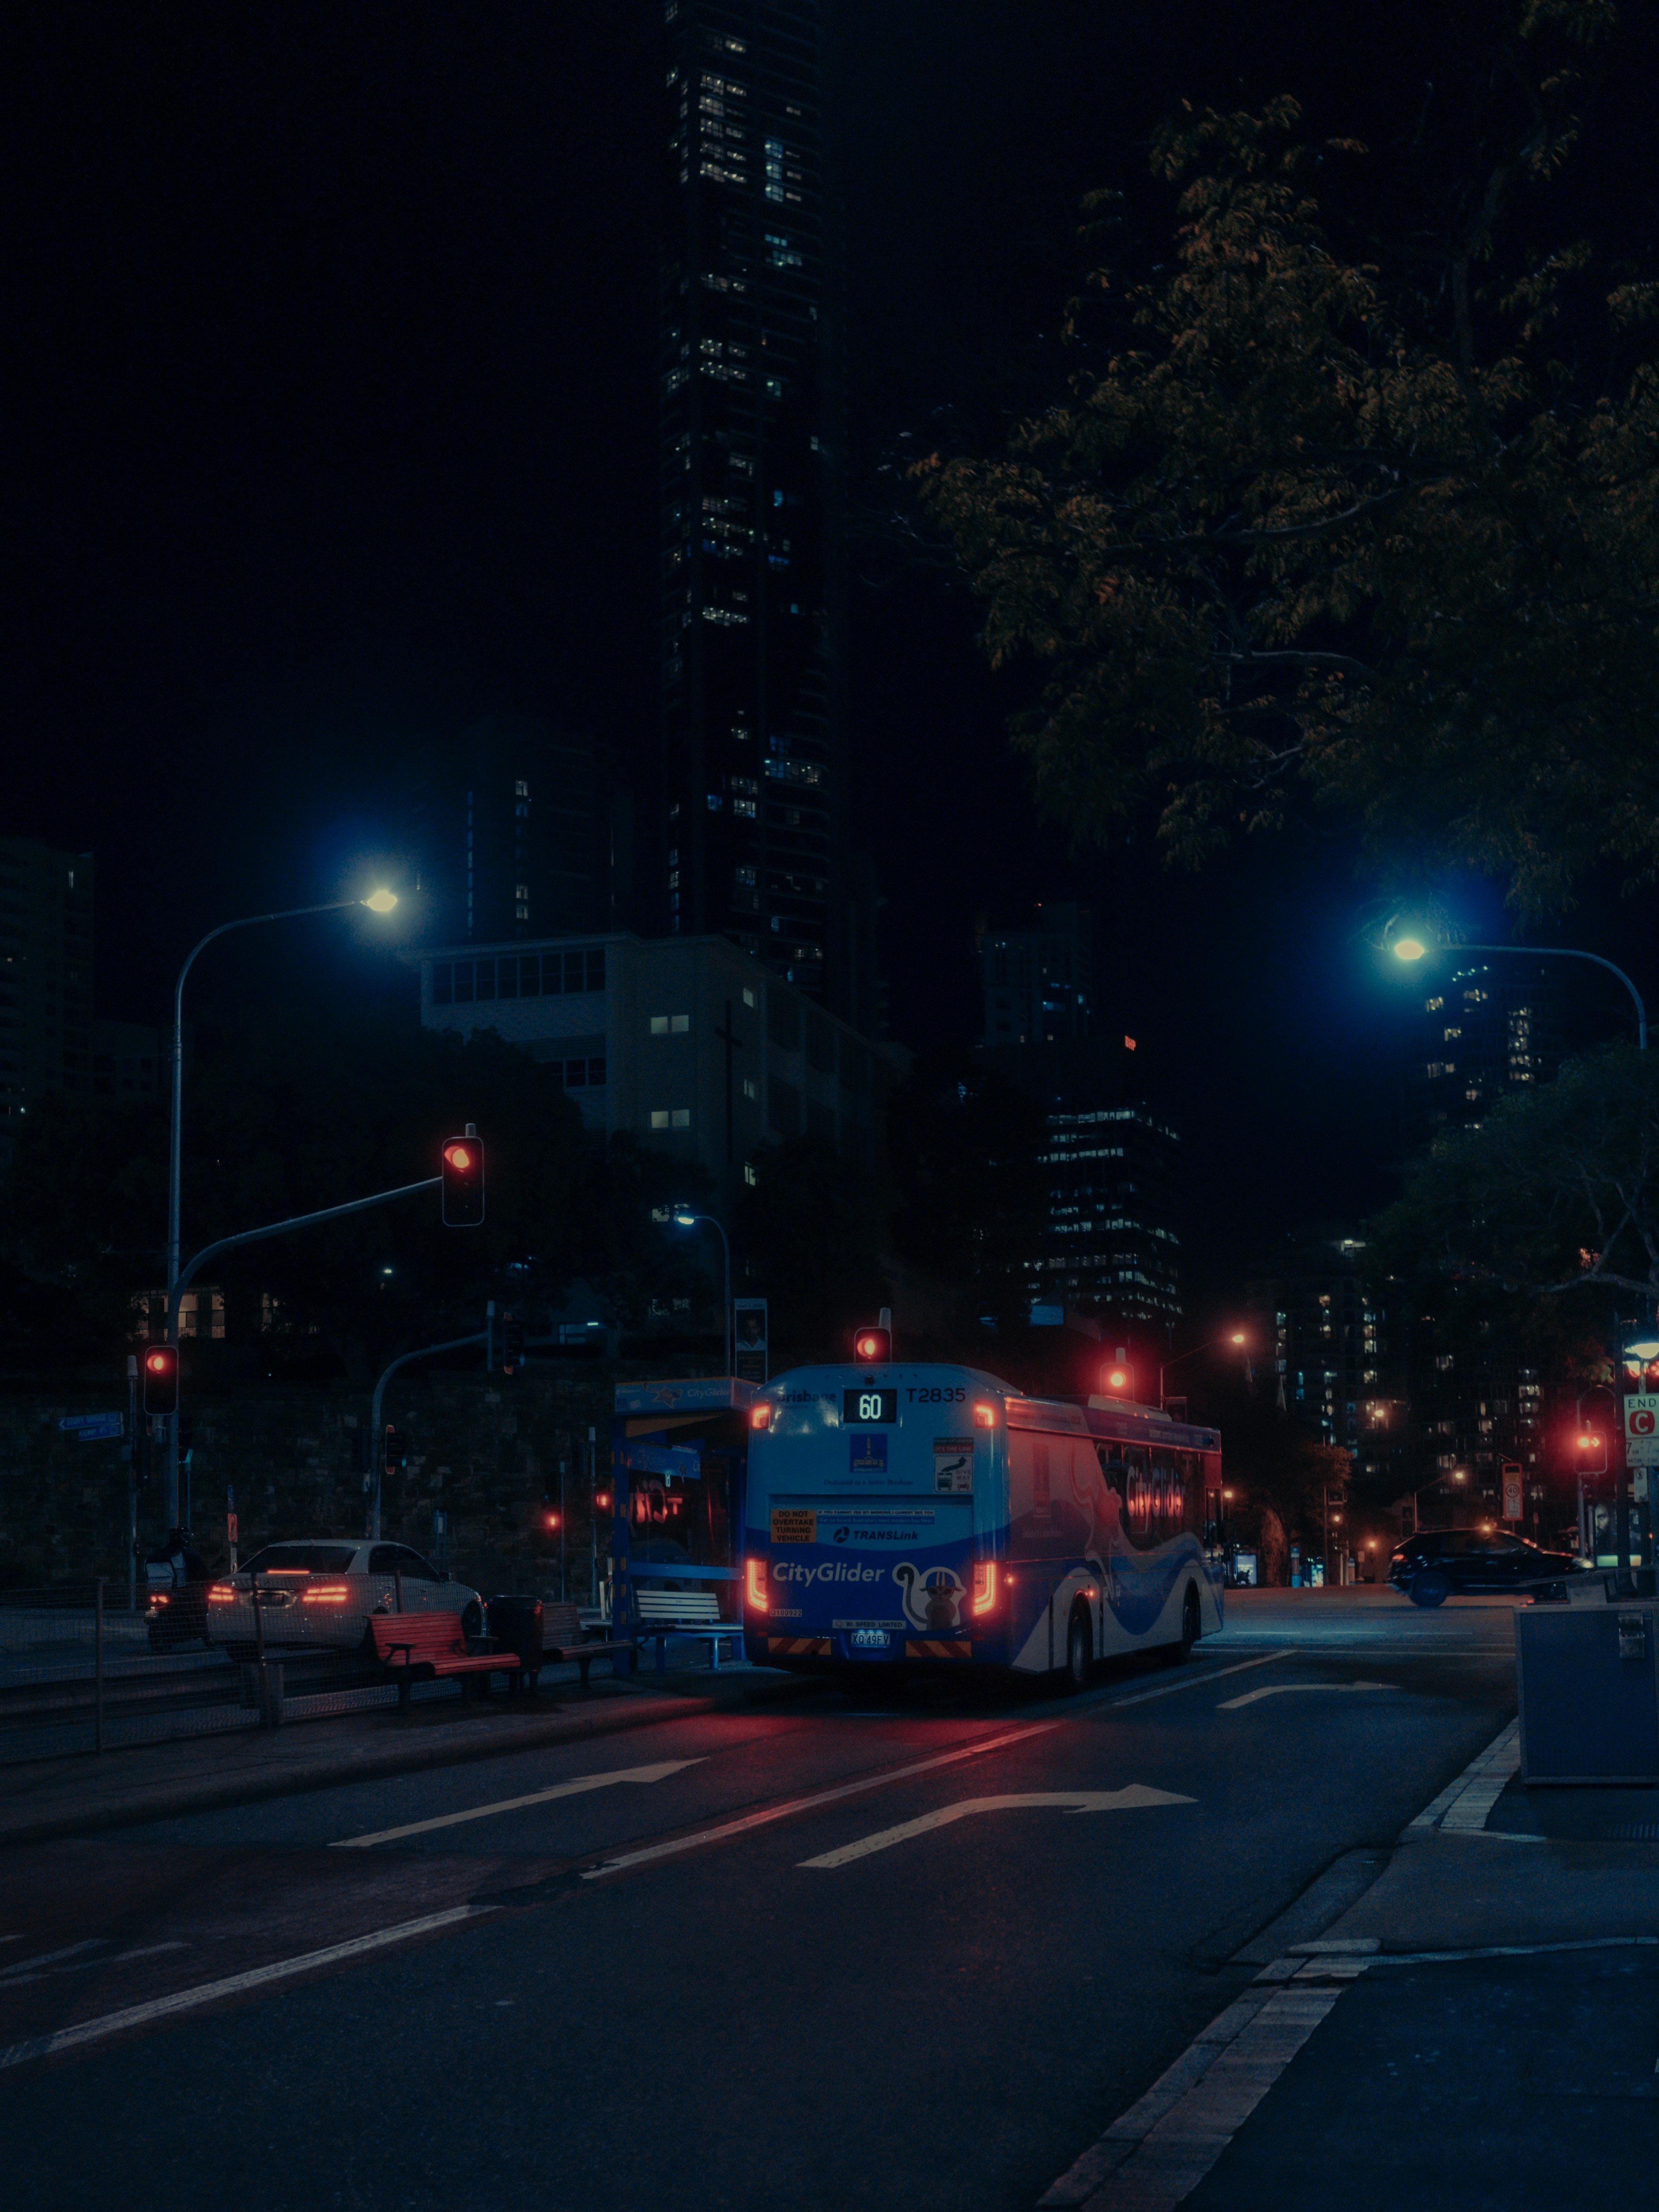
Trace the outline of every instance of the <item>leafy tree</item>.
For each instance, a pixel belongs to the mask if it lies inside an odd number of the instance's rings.
[[[1553,1333],[1565,1364],[1581,1365],[1584,1357],[1569,1357],[1586,1330],[1606,1321],[1614,1295],[1623,1292],[1651,1312],[1659,1300],[1659,1060],[1623,1042],[1565,1066],[1554,1084],[1504,1099],[1479,1127],[1446,1136],[1407,1171],[1403,1196],[1376,1222],[1367,1256],[1380,1271],[1411,1285],[1443,1322],[1453,1305],[1461,1309],[1466,1328],[1507,1324],[1532,1336]]]
[[[855,1173],[828,1139],[810,1133],[758,1150],[752,1158],[756,1181],[743,1189],[732,1227],[733,1247],[757,1291],[768,1296],[773,1336],[769,1359],[774,1369],[800,1360],[846,1358],[850,1331],[861,1322],[872,1321],[888,1295],[881,1264],[884,1194],[873,1188],[869,1176]]]
[[[226,1255],[207,1273],[225,1291],[230,1334],[333,1358],[362,1376],[401,1349],[479,1328],[487,1297],[546,1310],[579,1272],[623,1276],[624,1302],[642,1297],[662,1239],[647,1235],[647,1206],[667,1172],[623,1149],[598,1158],[574,1104],[549,1070],[489,1031],[464,1040],[423,1030],[402,1013],[335,1018],[315,1004],[203,1021],[185,1103],[183,1232],[185,1255],[222,1236],[422,1179],[436,1172],[439,1141],[474,1121],[484,1135],[488,1164],[487,1220],[479,1230],[445,1229],[435,1191]],[[45,1102],[17,1139],[3,1193],[0,1287],[21,1312],[50,1294],[58,1320],[105,1344],[126,1333],[134,1296],[165,1281],[166,1109],[57,1098]]]
[[[1103,260],[1068,313],[1076,371],[1054,405],[1019,423],[1000,458],[933,454],[913,471],[923,515],[945,535],[985,609],[983,646],[993,662],[1034,667],[1041,696],[1014,726],[1045,806],[1081,834],[1107,842],[1150,807],[1170,857],[1196,864],[1229,837],[1322,804],[1362,826],[1372,854],[1418,867],[1464,864],[1500,878],[1524,912],[1559,905],[1593,865],[1634,883],[1659,867],[1659,391],[1646,330],[1659,290],[1579,234],[1558,179],[1578,139],[1593,70],[1618,65],[1615,12],[1607,0],[1467,0],[1447,16],[1447,67],[1383,179],[1353,142],[1303,143],[1297,103],[1286,96],[1255,114],[1186,113],[1156,139],[1154,171],[1176,193],[1174,252],[1139,272],[1115,194],[1095,195],[1088,237]]]
[[[890,1224],[897,1256],[943,1283],[969,1291],[975,1315],[993,1315],[1001,1328],[1024,1320],[1030,1298],[1028,1269],[1045,1226],[1048,1190],[1041,1161],[1045,1127],[1037,1105],[969,1054],[940,1052],[921,1055],[895,1093],[890,1110],[890,1146],[899,1194]]]

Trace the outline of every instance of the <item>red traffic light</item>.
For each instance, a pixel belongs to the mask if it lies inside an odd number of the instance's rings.
[[[179,1355],[177,1348],[167,1344],[151,1346],[143,1357],[143,1402],[144,1413],[150,1415],[170,1415],[177,1412],[179,1392]]]
[[[1103,1368],[1100,1378],[1103,1395],[1127,1396],[1133,1393],[1133,1370],[1124,1363],[1113,1363]]]
[[[1607,1439],[1603,1433],[1584,1430],[1575,1434],[1573,1444],[1575,1470],[1580,1474],[1599,1474],[1607,1471]]]
[[[481,1225],[485,1217],[484,1152],[475,1129],[470,1123],[464,1134],[444,1140],[441,1152],[441,1211],[443,1224],[453,1226]]]
[[[891,1361],[892,1354],[891,1331],[878,1328],[866,1328],[858,1331],[854,1339],[854,1358],[861,1364],[884,1364]]]

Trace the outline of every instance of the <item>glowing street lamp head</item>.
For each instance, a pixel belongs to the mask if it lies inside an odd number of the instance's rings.
[[[1396,957],[1404,962],[1413,963],[1425,957],[1427,947],[1421,939],[1408,933],[1395,940],[1392,948]]]
[[[1243,1346],[1247,1340],[1246,1332],[1242,1331],[1231,1332],[1229,1340],[1236,1346]]]
[[[688,1207],[681,1206],[672,1209],[672,1218],[678,1225],[687,1228],[696,1225],[697,1216]]]
[[[385,915],[394,909],[399,902],[397,894],[386,888],[382,888],[376,890],[361,902],[374,913]]]

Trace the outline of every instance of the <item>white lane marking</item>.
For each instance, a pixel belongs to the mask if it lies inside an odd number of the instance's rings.
[[[44,1967],[53,1966],[58,1961],[82,1957],[89,1951],[106,1948],[112,1938],[83,1939],[54,1952],[19,1960],[15,1966],[6,1969],[0,1979],[11,1980],[22,1974],[31,1974]]]
[[[363,1848],[592,1791],[618,1784],[648,1784],[660,1780],[702,1761],[706,1754],[696,1759],[670,1761],[585,1776],[532,1793],[333,1842],[331,1848]]]
[[[1068,1714],[1052,1721],[1032,1724],[995,1737],[974,1742],[929,1759],[773,1807],[680,1838],[633,1851],[583,1871],[581,1879],[591,1881],[753,1829],[803,1811],[1014,1743],[1067,1724],[1085,1713],[1110,1711],[1199,1686],[1221,1677],[1295,1655],[1281,1650],[1220,1668],[1201,1668],[1182,1680],[1121,1698],[1102,1693],[1073,1700]]]
[[[1534,1944],[1495,1946],[1455,1950],[1384,1954],[1372,1962],[1377,1966],[1431,1964],[1491,1958],[1533,1956],[1550,1954],[1635,1947],[1641,1948],[1659,1947],[1659,1934],[1571,1940]]]
[[[748,1831],[820,1805],[834,1802],[1044,1734],[1064,1724],[1058,1719],[1018,1729],[998,1736],[982,1739],[914,1763],[763,1809],[684,1836],[627,1853],[583,1872],[581,1879],[590,1881]]]
[[[1170,2212],[1201,2182],[1248,2117],[1340,1998],[1340,1988],[1315,1989],[1286,1986],[1249,1990],[1218,2016],[1144,2095],[1091,2145],[1038,2202],[1043,2209],[1087,2205],[1090,2212]],[[1337,1966],[1322,1971],[1346,1978],[1356,1969]]]
[[[1091,1705],[1102,1710],[1113,1711],[1158,1698],[1282,1659],[1297,1656],[1296,1652],[1287,1648],[1216,1668],[1206,1668],[1177,1680],[1126,1697],[1114,1698],[1106,1694],[1088,1701]]]
[[[801,1867],[832,1869],[921,1834],[936,1830],[975,1814],[1030,1808],[1060,1808],[1079,1814],[1163,1805],[1194,1803],[1194,1798],[1134,1784],[1115,1790],[1042,1792],[973,1797],[956,1802],[799,1863]]]
[[[1342,1683],[1288,1683],[1265,1686],[1220,1703],[1217,1711],[1234,1711],[1267,1698],[1283,1694],[1319,1691],[1334,1692],[1359,1692],[1387,1688],[1389,1685],[1367,1680]]]
[[[0,2070],[76,2047],[286,1978],[376,1951],[413,1937],[495,1912],[494,1906],[466,1905],[376,1930],[362,1936],[199,1985],[0,2049]]]
[[[1519,1718],[1507,1725],[1482,1753],[1408,1824],[1400,1840],[1412,1839],[1437,1829],[1457,1832],[1481,1832],[1493,1804],[1520,1763]]]
[[[69,1954],[54,1954],[68,1960],[68,1963],[46,1966],[41,1960],[26,1960],[0,1975],[0,1992],[39,1980],[84,1971],[100,1970],[134,1960],[188,1948],[185,1940],[173,1940],[119,1953],[108,1956],[73,1957]],[[97,1939],[93,1942],[72,1947],[74,1951],[103,1950],[109,1939]]]

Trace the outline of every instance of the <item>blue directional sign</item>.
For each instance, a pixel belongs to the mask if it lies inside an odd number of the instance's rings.
[[[125,1435],[125,1416],[118,1412],[61,1417],[58,1424],[59,1431],[71,1434],[82,1441],[118,1439]]]

